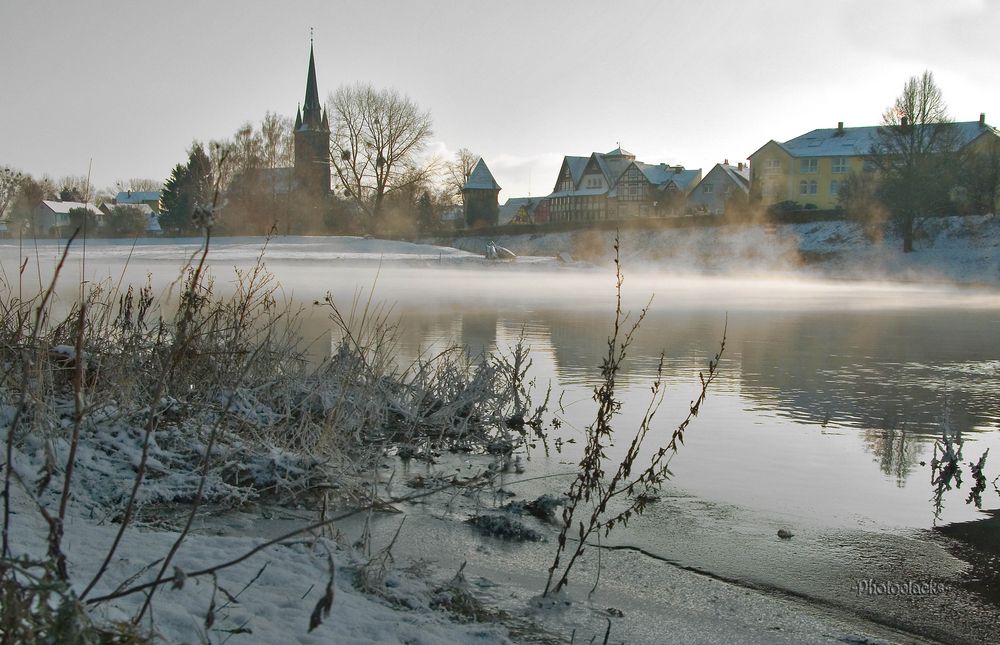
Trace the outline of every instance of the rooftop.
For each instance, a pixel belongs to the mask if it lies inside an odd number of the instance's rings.
[[[463,187],[463,191],[468,190],[500,190],[501,188],[495,180],[484,160],[480,158]]]
[[[794,157],[846,156],[859,156],[869,154],[877,140],[878,132],[882,126],[863,126],[855,127],[816,129],[780,144],[778,144]],[[965,146],[983,133],[996,130],[989,125],[975,121],[951,123],[947,126],[954,129],[959,147]]]

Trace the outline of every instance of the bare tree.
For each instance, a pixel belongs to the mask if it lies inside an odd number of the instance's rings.
[[[57,179],[54,183],[57,189],[58,196],[61,201],[68,201],[85,202],[95,195],[94,186],[90,183],[88,177],[80,175],[68,175]]]
[[[18,193],[25,178],[24,174],[11,167],[5,166],[0,168],[0,221],[4,221],[9,207],[13,204],[15,197]]]
[[[905,84],[902,92],[885,112],[870,153],[870,159],[878,168],[881,174],[879,193],[903,239],[903,252],[912,252],[915,225],[922,218],[948,208],[950,203],[951,175],[956,165],[952,155],[958,151],[959,141],[956,129],[952,126],[942,94],[930,71],[926,71],[920,76],[911,77]]]
[[[328,100],[327,111],[331,119],[331,161],[338,179],[347,195],[366,216],[370,231],[378,224],[387,196],[420,183],[435,171],[436,163],[423,161],[420,157],[432,132],[431,114],[419,108],[412,100],[393,89],[378,90],[369,84],[356,84],[351,86],[341,86]]]
[[[464,187],[476,165],[481,157],[464,147],[458,150],[455,155],[454,160],[446,164],[445,173],[445,179],[446,187],[455,198],[461,195]]]
[[[210,146],[212,166],[219,174],[220,189],[224,191],[229,189],[234,179],[241,175],[249,175],[249,171],[289,167],[293,165],[294,157],[292,119],[268,111],[257,126],[248,121],[240,126],[232,138],[212,141]]]
[[[272,112],[267,112],[261,121],[259,129],[261,162],[265,168],[272,168],[291,167],[294,162],[294,147],[293,123],[291,119]]]
[[[161,180],[146,178],[140,178],[121,179],[116,181],[115,186],[118,192],[154,192],[162,190],[163,184]]]

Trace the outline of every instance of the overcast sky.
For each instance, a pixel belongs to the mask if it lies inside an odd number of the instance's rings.
[[[0,162],[37,175],[85,175],[92,159],[92,182],[100,189],[130,176],[165,179],[193,141],[229,137],[246,120],[258,121],[269,110],[292,116],[304,93],[310,27],[314,28],[319,89],[324,98],[339,85],[360,80],[398,89],[433,113],[433,148],[445,156],[464,146],[483,156],[508,197],[551,192],[562,155],[585,155],[622,145],[644,161],[677,163],[706,172],[717,162],[743,160],[771,138],[782,142],[815,128],[876,124],[909,76],[933,70],[955,121],[976,120],[982,111],[994,126],[1000,122],[1000,2],[993,0],[809,0],[681,2],[646,0],[415,1],[323,0],[314,2],[87,0],[0,0]]]

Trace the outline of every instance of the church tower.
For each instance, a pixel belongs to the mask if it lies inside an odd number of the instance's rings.
[[[330,130],[327,115],[320,102],[317,84],[312,42],[311,42],[305,98],[302,107],[297,110],[294,128],[294,173],[296,188],[302,193],[324,200],[330,192],[331,167],[330,156]]]

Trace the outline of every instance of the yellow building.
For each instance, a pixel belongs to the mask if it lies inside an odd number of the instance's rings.
[[[764,206],[787,201],[798,202],[802,207],[833,209],[839,206],[838,194],[851,173],[875,172],[875,166],[869,159],[880,126],[870,126],[845,128],[841,121],[836,128],[814,130],[783,143],[772,140],[750,155],[751,181],[751,199],[759,199]],[[953,123],[959,149],[977,148],[997,139],[997,130],[985,123],[985,114],[977,121]]]

